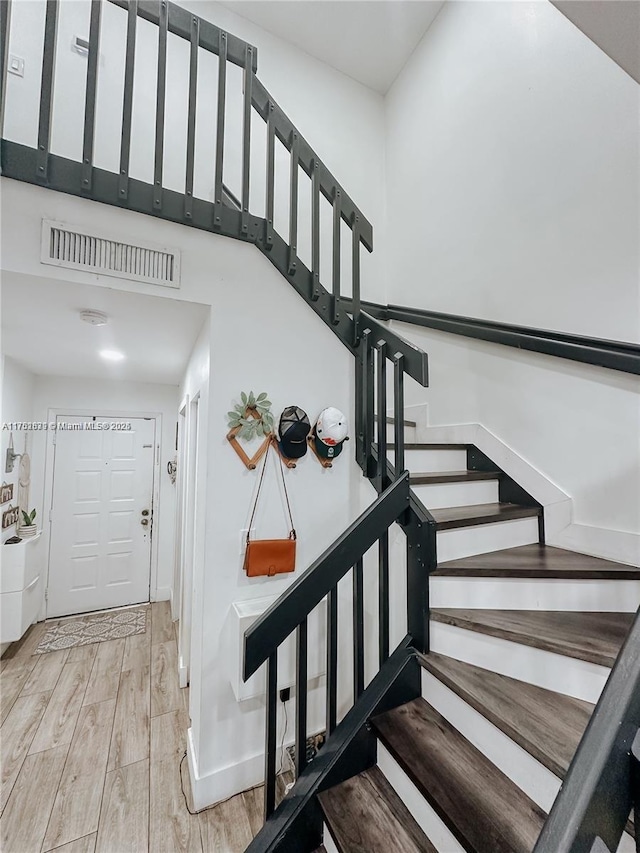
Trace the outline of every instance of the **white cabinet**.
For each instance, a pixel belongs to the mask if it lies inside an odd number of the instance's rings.
[[[42,536],[40,532],[36,536],[22,540],[19,544],[1,545],[0,586],[0,642],[5,643],[19,640],[37,617],[41,600],[41,580],[43,576],[44,560]]]

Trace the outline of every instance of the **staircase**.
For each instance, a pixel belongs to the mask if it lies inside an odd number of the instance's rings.
[[[266,664],[265,824],[248,849],[252,853],[310,853],[319,850],[361,853],[424,851],[483,853],[629,853],[634,847],[629,813],[640,801],[640,621],[631,614],[640,599],[640,570],[546,546],[543,506],[472,444],[420,444],[415,424],[404,420],[404,377],[428,385],[428,356],[362,310],[360,298],[360,248],[373,249],[372,225],[258,79],[256,48],[166,0],[107,0],[126,24],[123,110],[119,170],[109,171],[95,166],[96,98],[103,2],[92,0],[81,159],[67,159],[50,151],[59,0],[46,0],[37,138],[29,145],[2,138],[2,175],[254,244],[355,357],[355,458],[376,492],[373,503],[288,589],[245,634],[244,679]],[[157,85],[153,182],[144,182],[129,174],[137,19],[157,27]],[[167,189],[163,176],[168,41],[172,37],[188,42],[188,105],[184,192]],[[294,632],[296,636],[295,786],[276,808],[278,648]],[[309,615],[326,598],[326,742],[310,765],[306,759],[308,715],[307,624]],[[217,90],[213,102],[216,141],[211,199],[195,196],[198,59],[203,50],[217,57]],[[225,184],[227,71],[229,63],[242,68],[240,176],[236,194]],[[258,215],[250,209],[252,118],[255,112],[266,125],[265,205]],[[289,152],[288,229],[277,231],[275,223],[275,141]],[[299,183],[305,174],[311,181],[310,261],[300,259]],[[1,102],[4,107],[10,3],[0,3]],[[341,234],[346,223],[351,241],[350,289],[343,280]],[[339,622],[338,585],[350,580],[350,619]],[[328,248],[320,228],[321,204],[330,204],[333,226]],[[320,280],[320,256],[329,248],[330,272]],[[366,643],[373,610],[375,649]],[[377,607],[365,608],[365,597],[374,590]],[[344,698],[344,672],[349,670],[351,694]]]
[[[404,447],[413,490],[435,518],[438,548],[458,555],[470,551],[469,537],[476,533],[482,552],[442,560],[431,575],[431,649],[425,654],[416,654],[414,664],[419,673],[421,695],[369,719],[376,740],[377,764],[319,794],[326,850],[348,853],[424,852],[529,853],[533,850],[593,712],[595,705],[634,620],[627,602],[637,602],[640,591],[640,569],[547,546],[538,541],[540,506],[499,501],[499,487],[507,479],[499,469],[478,471],[465,466],[477,451],[467,445],[413,444]],[[635,850],[631,821],[617,849],[622,853]],[[597,600],[607,613],[592,610]]]

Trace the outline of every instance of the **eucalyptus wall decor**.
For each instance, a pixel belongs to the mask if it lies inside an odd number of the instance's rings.
[[[230,430],[226,437],[247,468],[254,469],[268,447],[274,425],[274,419],[270,409],[272,404],[269,400],[266,392],[262,392],[256,397],[252,391],[248,394],[241,392],[241,403],[235,405],[234,410],[227,413]],[[263,437],[263,441],[253,456],[249,458],[238,440],[242,439],[249,441],[257,437]]]

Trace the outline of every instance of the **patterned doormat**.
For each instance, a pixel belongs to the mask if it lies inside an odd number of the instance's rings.
[[[148,605],[134,608],[87,615],[82,617],[64,620],[52,625],[45,633],[34,653],[39,654],[121,638],[133,635],[145,633]]]

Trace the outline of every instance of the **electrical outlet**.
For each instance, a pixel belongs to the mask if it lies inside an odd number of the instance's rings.
[[[290,700],[291,694],[291,687],[287,687],[279,690],[279,695],[281,702],[285,702]]]
[[[240,545],[239,554],[242,555],[245,553],[246,544],[248,529],[244,529],[240,531]],[[255,528],[251,528],[250,534],[255,537]]]

